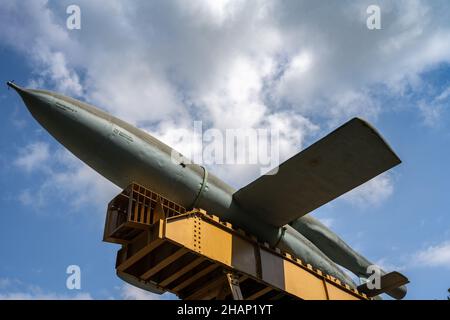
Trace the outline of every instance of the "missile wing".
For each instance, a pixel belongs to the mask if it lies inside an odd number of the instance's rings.
[[[266,174],[234,193],[233,198],[245,209],[250,211],[258,218],[275,226],[283,226],[321,206],[360,185],[387,170],[401,163],[401,161],[377,131],[366,122],[358,118],[354,118],[312,145],[280,165],[276,174]]]

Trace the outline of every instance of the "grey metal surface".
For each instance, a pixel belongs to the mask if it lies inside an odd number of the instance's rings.
[[[234,198],[246,209],[252,211],[256,217],[276,226],[287,224],[360,185],[401,162],[397,156],[378,133],[366,122],[358,118],[354,118],[317,142],[280,165],[277,174],[262,176],[234,194]]]
[[[321,270],[326,270],[326,273],[341,280],[343,282],[351,286],[355,287],[353,280],[339,268],[335,264],[335,263],[314,244],[305,237],[290,226],[288,225],[284,227],[286,230],[281,240],[277,245],[277,247],[284,251],[289,252],[302,253],[298,256],[303,262],[308,263]]]
[[[310,215],[306,215],[290,223],[291,226],[300,233],[315,244],[319,249],[331,259],[340,265],[351,271],[356,275],[360,277],[367,277],[367,267],[373,264],[365,258],[355,251],[336,234],[334,233],[330,233],[328,228],[319,221]]]
[[[291,226],[315,245],[322,252],[333,261],[349,270],[359,277],[368,278],[371,274],[367,272],[369,266],[374,264],[368,260],[350,247],[346,242],[319,221],[310,215],[307,215],[297,219],[290,223]],[[387,294],[397,299],[402,298],[406,295],[407,290],[405,285],[401,284],[399,286],[385,290]],[[407,278],[398,273],[398,275],[406,279]]]

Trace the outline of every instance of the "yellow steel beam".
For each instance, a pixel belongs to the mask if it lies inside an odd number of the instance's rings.
[[[183,275],[190,271],[204,261],[204,259],[205,258],[199,257],[194,260],[164,280],[160,283],[160,286],[165,287]]]
[[[188,251],[184,248],[180,248],[174,253],[157,264],[140,276],[141,279],[146,280],[147,280],[152,276],[163,269],[164,268],[175,261],[183,255]]]
[[[163,243],[163,239],[156,239],[153,241],[123,262],[117,267],[117,270],[122,271],[123,271],[138,261],[146,255],[155,249]]]
[[[196,291],[192,294],[187,297],[183,298],[186,300],[194,300],[201,299],[202,296],[206,295],[210,291],[212,291],[218,289],[218,287],[222,287],[226,280],[225,275],[223,275],[218,277],[212,281],[208,282],[208,284],[204,286],[200,289]]]
[[[174,292],[178,292],[180,291],[197,280],[219,267],[219,265],[217,264],[212,264],[188,279],[184,281],[178,285],[173,289]]]
[[[254,300],[273,290],[273,288],[269,286],[268,286],[256,292],[250,296],[245,299],[247,300]]]
[[[335,279],[329,278],[322,274],[319,270],[315,270],[311,265],[305,265],[298,259],[282,252],[268,248],[263,245],[255,245],[255,240],[240,230],[235,230],[223,223],[214,216],[198,212],[196,216],[187,215],[182,219],[167,220],[166,230],[166,237],[172,241],[177,242],[223,266],[241,273],[258,281],[264,281],[270,288],[280,290],[303,299],[325,300],[330,299],[365,299],[365,297],[351,288],[347,288]],[[266,294],[269,290],[263,290],[260,295]]]
[[[303,299],[325,300],[332,299],[346,300],[353,299],[368,299],[353,288],[344,286],[340,281],[315,269],[311,265],[305,264],[297,258],[259,243],[255,239],[241,230],[233,229],[232,225],[222,222],[216,217],[199,210],[194,210],[188,213],[160,220],[146,236],[141,236],[129,245],[123,248],[125,258],[119,257],[117,271],[124,271],[163,243],[169,243],[180,248],[157,263],[149,265],[148,270],[138,278],[147,280],[170,265],[179,264],[173,272],[159,282],[158,286],[177,294],[183,294],[183,290],[197,281],[220,267],[229,273],[240,276],[240,282],[247,280],[250,286],[258,284],[265,285],[259,290],[251,294],[247,299],[257,299],[274,290],[279,293],[273,298],[281,298],[286,295]],[[191,294],[187,298],[211,297],[215,294],[223,296],[224,292],[219,286],[224,284],[219,281],[227,280],[224,275],[199,286],[198,290]],[[173,288],[167,288],[170,284],[186,275],[208,259],[211,264],[178,284]],[[188,252],[197,256],[194,260],[179,259]]]

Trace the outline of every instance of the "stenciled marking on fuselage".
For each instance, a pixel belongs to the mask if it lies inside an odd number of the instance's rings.
[[[133,142],[133,138],[132,137],[121,130],[117,129],[119,128],[114,128],[113,131],[114,134],[118,135],[123,138],[127,140],[129,142]]]
[[[77,110],[67,105],[63,104],[59,102],[55,102],[55,106],[60,109],[64,111],[69,111],[75,113],[77,112]]]

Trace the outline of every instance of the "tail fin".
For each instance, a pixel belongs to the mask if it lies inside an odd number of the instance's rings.
[[[380,288],[376,288],[370,289],[367,282],[357,287],[358,291],[365,293],[368,297],[373,297],[383,293],[387,294],[395,299],[399,300],[403,298],[406,294],[407,290],[405,284],[410,283],[407,277],[398,272],[394,271],[383,275],[380,280]]]

